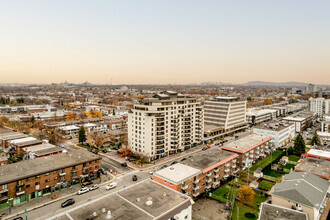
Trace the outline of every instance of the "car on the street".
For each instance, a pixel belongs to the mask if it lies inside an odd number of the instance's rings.
[[[98,184],[96,184],[91,187],[88,189],[91,191],[99,188]]]
[[[17,217],[12,220],[23,220],[23,217]]]
[[[208,144],[207,149],[211,148],[210,144],[209,146]]]
[[[155,172],[157,171],[154,169],[150,171],[149,174],[151,175]]]
[[[122,165],[120,166],[127,167],[127,163],[125,162],[124,162],[120,164]]]
[[[173,165],[177,163],[179,162],[176,161],[174,161],[170,164]]]
[[[132,181],[137,181],[137,176],[135,175],[132,176]]]
[[[104,153],[106,153],[109,152],[105,149],[101,151]]]
[[[189,154],[188,158],[192,158],[194,156],[190,155]]]
[[[90,181],[85,181],[87,182],[83,182],[82,185],[81,183],[82,187],[87,187],[85,186],[91,185],[94,183]]]
[[[181,162],[187,159],[188,158],[183,158],[182,157]]]
[[[202,150],[203,151],[207,150],[207,147],[203,147]]]
[[[133,158],[129,158],[128,160],[129,162],[133,162],[137,160]]]
[[[106,190],[109,190],[114,188],[118,185],[116,184],[118,183],[114,182],[112,183],[111,183],[106,186]]]
[[[81,189],[77,192],[77,195],[83,194],[88,192],[90,190],[86,187],[85,187]]]
[[[217,146],[221,144],[218,142],[214,144],[216,145],[214,146]]]
[[[62,209],[63,208],[74,204],[75,202],[76,201],[72,198],[71,198],[67,200],[61,204]]]
[[[163,169],[169,166],[167,165],[162,165],[164,166],[160,167],[160,169]]]
[[[104,175],[105,175],[105,170],[102,168],[101,167],[98,171]]]

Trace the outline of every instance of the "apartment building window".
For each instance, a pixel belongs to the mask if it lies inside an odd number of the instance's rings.
[[[2,185],[2,189],[7,189],[8,185],[7,187],[7,184],[3,184],[5,185]]]
[[[35,176],[35,180],[36,179],[40,178],[40,175],[36,175],[38,176]]]
[[[31,185],[26,185],[26,188],[29,188],[30,186]]]
[[[58,178],[59,177],[54,177],[54,180],[57,180]]]
[[[54,174],[58,173],[56,172],[58,171],[54,171]]]
[[[49,172],[44,175],[48,176],[49,174]]]
[[[50,180],[51,179],[46,179],[45,182],[49,182]]]
[[[29,179],[31,178],[27,178],[27,181],[31,180]]]

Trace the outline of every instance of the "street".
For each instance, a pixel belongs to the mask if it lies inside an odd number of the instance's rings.
[[[70,209],[74,207],[82,204],[105,195],[108,193],[111,193],[123,188],[151,177],[150,176],[149,171],[131,171],[131,172],[118,176],[118,178],[114,181],[118,184],[116,188],[110,190],[106,190],[106,184],[103,185],[98,189],[88,192],[84,194],[78,195],[74,192],[71,196],[61,199],[57,199],[56,201],[52,203],[33,210],[26,213],[15,216],[16,217],[21,217],[24,219],[36,220],[37,219],[46,219],[54,215]],[[75,200],[75,204],[65,208],[61,208],[61,204],[69,198],[73,198]],[[137,175],[137,181],[132,181],[132,176]],[[14,214],[16,210],[12,210],[12,214]],[[42,197],[38,199],[43,199]],[[9,219],[13,219],[13,217]],[[4,218],[7,219],[9,218]]]

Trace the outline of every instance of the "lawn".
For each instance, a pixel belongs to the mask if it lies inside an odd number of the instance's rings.
[[[282,176],[284,174],[281,174],[274,170],[267,170],[269,171],[265,171],[264,175],[270,176],[276,178],[278,178]]]
[[[93,150],[93,148],[88,146],[88,145],[82,143],[78,143],[80,144],[77,144],[77,146],[82,147],[88,149]]]
[[[290,161],[299,162],[297,161],[301,158],[299,156],[293,155],[289,155],[288,157]]]
[[[226,184],[219,188],[213,193],[211,197],[218,200],[222,202],[232,202],[233,196],[233,187],[230,186]]]
[[[232,220],[238,220],[236,219],[243,220],[256,220],[258,215],[259,211],[253,209],[253,208],[246,206],[243,204],[239,202],[236,202],[234,206],[234,208],[232,214]],[[245,215],[245,213],[252,213],[257,217],[253,218],[247,218],[243,215]]]
[[[261,181],[258,187],[258,188],[263,189],[268,191],[276,184],[269,181],[264,180],[262,181]]]
[[[293,169],[296,167],[294,166],[296,165],[292,164],[287,163],[287,164],[283,166],[282,164],[281,168],[288,169],[290,170],[292,168]]]
[[[273,161],[274,161],[283,154],[283,151],[279,150],[278,150],[274,152],[273,152],[271,157],[271,155],[263,159],[254,165],[250,168],[250,171],[254,172],[257,168],[261,167],[262,169],[266,167],[268,165]]]

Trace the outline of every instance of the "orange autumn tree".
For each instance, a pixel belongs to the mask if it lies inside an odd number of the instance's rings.
[[[238,196],[241,201],[250,203],[253,202],[255,193],[253,189],[251,187],[244,185],[242,186],[237,190]]]

